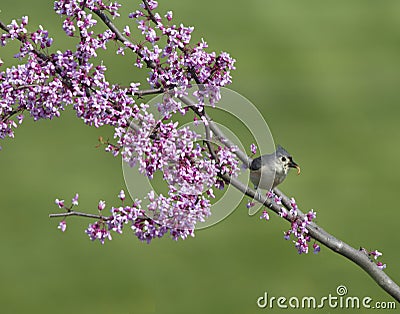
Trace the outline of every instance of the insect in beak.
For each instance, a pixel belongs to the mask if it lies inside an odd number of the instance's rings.
[[[294,168],[298,169],[297,170],[297,175],[299,175],[301,171],[300,166],[297,164],[291,159],[290,160],[289,167]]]

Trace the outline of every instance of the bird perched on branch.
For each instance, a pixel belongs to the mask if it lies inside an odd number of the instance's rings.
[[[292,156],[282,147],[278,145],[275,153],[263,155],[253,160],[250,165],[250,179],[253,184],[255,189],[259,189],[258,188],[267,190],[272,189],[284,181],[288,173],[290,168],[296,168],[298,176],[300,173],[300,168],[298,164],[294,162]]]

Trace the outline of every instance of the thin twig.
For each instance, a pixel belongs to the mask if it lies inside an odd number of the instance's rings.
[[[1,21],[0,22],[0,28],[6,32],[9,33],[9,30],[7,26]]]
[[[91,10],[102,20],[105,24],[115,35],[117,40],[121,42],[122,42],[125,46],[128,42],[130,47],[134,47],[135,46],[128,38],[124,36],[120,30],[115,26],[107,15],[100,10],[96,9]],[[145,61],[148,68],[157,69],[157,65],[154,61],[146,60]],[[144,57],[140,50],[135,50],[131,48],[140,58]]]
[[[142,0],[145,6],[145,8],[149,15],[149,17],[154,24],[156,25],[160,24],[159,23],[155,17],[155,16],[151,10],[147,0]],[[195,69],[192,67],[188,67],[188,69],[196,84],[200,86],[200,89],[203,89],[202,84],[206,83],[205,82],[201,82],[196,73]],[[180,47],[179,45],[179,49],[187,56],[188,52],[186,48],[185,50],[185,47]]]
[[[69,212],[61,213],[49,214],[49,218],[55,218],[73,216],[77,216],[95,219],[102,220],[109,220],[110,218],[99,215],[86,213],[74,211],[67,211]]]
[[[143,1],[143,2],[145,6],[145,8],[148,13],[150,18],[153,22],[154,24],[158,25],[159,22],[157,20],[154,15],[151,11],[150,7],[147,1]]]
[[[140,98],[144,96],[151,95],[161,94],[165,92],[165,88],[155,88],[157,89],[140,90],[134,92],[133,96],[136,96]]]
[[[185,96],[177,96],[182,101],[197,115],[201,118],[203,117],[206,119],[210,129],[219,140],[223,144],[230,149],[237,146],[233,142],[226,137],[220,129],[213,121],[205,112],[203,107],[203,111],[199,111],[194,102],[189,97]],[[238,149],[233,152],[243,163],[248,169],[251,161],[251,158],[247,156],[247,154],[239,149]]]

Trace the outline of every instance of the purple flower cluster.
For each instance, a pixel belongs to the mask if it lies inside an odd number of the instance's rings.
[[[372,251],[368,252],[368,255],[374,259],[375,260],[377,260],[380,256],[384,255],[382,253],[377,250]],[[383,262],[378,261],[377,263],[376,261],[376,266],[377,264],[378,268],[382,269],[382,270],[386,268],[386,264],[381,263]]]
[[[269,215],[266,209],[264,209],[261,216],[260,215],[260,219],[266,219],[264,220],[269,221],[270,217],[269,219]]]
[[[100,220],[88,225],[90,226],[85,231],[87,235],[88,233],[89,238],[93,241],[97,239],[99,240],[101,244],[105,244],[104,243],[106,239],[111,240],[112,240],[112,237],[107,227],[107,225],[105,221]]]
[[[311,237],[308,235],[308,231],[307,227],[312,220],[316,218],[316,213],[312,210],[303,215],[299,215],[298,210],[298,206],[294,198],[290,198],[290,210],[287,210],[285,207],[281,206],[280,216],[288,219],[291,223],[291,228],[284,233],[284,239],[289,240],[293,234],[294,239],[295,237],[294,243],[297,250],[299,254],[308,253],[309,249],[309,242],[311,241]],[[267,192],[267,197],[271,199],[276,205],[282,205],[282,198],[276,195],[272,189]],[[320,246],[316,243],[313,244],[314,253],[317,254],[320,250]],[[259,218],[263,219],[268,220],[269,216],[266,210],[264,210],[262,216]]]
[[[230,71],[235,69],[234,64],[235,60],[230,57],[228,53],[222,52],[218,55],[214,52],[207,52],[208,44],[202,40],[193,47],[190,45],[192,33],[194,28],[181,25],[170,24],[173,18],[170,10],[165,16],[167,23],[163,23],[163,20],[159,14],[151,12],[158,6],[157,1],[148,1],[148,8],[142,4],[142,10],[137,10],[129,15],[138,22],[138,28],[146,40],[139,45],[134,45],[129,42],[124,43],[129,48],[134,49],[138,55],[135,65],[140,68],[145,64],[152,69],[148,79],[149,84],[155,88],[163,87],[168,88],[172,86],[179,87],[189,87],[193,78],[197,84],[206,84],[210,86],[224,86],[231,83]],[[161,44],[161,39],[165,40],[166,44]],[[153,21],[154,25],[150,24],[149,20]]]
[[[65,232],[67,227],[66,222],[67,221],[64,220],[60,221],[60,222],[58,226],[58,230],[59,229],[63,232]]]
[[[250,146],[250,150],[253,155],[255,155],[257,152],[257,147],[253,142]]]
[[[235,154],[234,153],[237,149],[238,148],[234,146],[230,148],[229,148],[225,146],[219,146],[217,150],[216,151],[218,167],[218,171],[222,173],[223,174],[227,174],[227,175],[236,177],[237,176],[240,169],[239,162]]]
[[[312,238],[308,235],[308,231],[307,226],[312,220],[316,218],[316,213],[312,210],[311,210],[303,216],[300,217],[298,214],[298,207],[293,197],[290,201],[291,209],[290,208],[291,222],[291,228],[286,232],[284,237],[288,240],[292,234],[296,240],[294,241],[296,249],[297,249],[299,254],[305,253],[307,255],[309,247],[308,244]],[[314,253],[319,252],[319,246],[315,244],[314,249]]]
[[[20,59],[27,57],[26,62],[17,66],[13,66],[0,73],[0,139],[7,137],[14,138],[14,133],[13,128],[17,128],[17,124],[12,117],[18,113],[17,119],[20,125],[23,119],[22,112],[27,110],[35,121],[44,118],[51,119],[59,116],[64,107],[63,99],[57,91],[64,89],[61,80],[54,77],[55,73],[55,69],[54,65],[43,57],[34,52],[34,47],[36,46],[42,49],[50,47],[52,43],[52,39],[48,37],[48,33],[42,27],[38,30],[28,35],[26,27],[28,23],[28,17],[22,17],[19,24],[15,19],[7,26],[8,32],[3,33],[0,37],[0,45],[5,46],[9,40],[20,40],[20,46],[19,53],[14,56]]]
[[[144,1],[138,10],[128,16],[136,22],[141,36],[132,39],[131,25],[126,25],[120,32],[107,16],[118,18],[120,5],[116,2],[104,2],[100,0],[59,0],[54,3],[54,11],[63,17],[62,27],[67,36],[80,38],[75,49],[48,54],[46,49],[53,46],[53,40],[43,26],[31,33],[27,31],[28,18],[24,17],[19,21],[14,20],[3,29],[0,42],[3,46],[12,40],[19,41],[20,49],[16,57],[21,60],[21,64],[0,72],[0,139],[14,136],[13,129],[23,120],[22,113],[28,113],[34,120],[58,118],[66,106],[72,106],[77,116],[87,124],[96,127],[107,125],[115,128],[114,136],[116,143],[107,143],[106,150],[116,156],[121,154],[124,161],[132,166],[137,166],[142,173],[151,179],[156,171],[161,171],[169,189],[168,194],[150,198],[148,207],[152,220],[135,207],[114,208],[112,219],[103,219],[89,226],[87,232],[91,239],[111,239],[109,232],[122,230],[121,221],[130,221],[135,234],[142,240],[148,241],[169,231],[173,238],[185,238],[193,233],[196,224],[210,215],[210,199],[214,197],[213,187],[222,188],[224,183],[217,178],[220,173],[236,176],[239,170],[234,150],[223,145],[217,146],[215,151],[216,159],[201,143],[197,133],[171,120],[174,113],[187,114],[189,105],[202,113],[198,122],[207,125],[208,121],[203,114],[206,101],[215,106],[220,98],[219,87],[229,84],[235,60],[226,53],[207,52],[208,47],[205,41],[191,43],[193,27],[172,24],[173,14],[169,11],[162,17],[153,11],[159,5],[155,0]],[[157,118],[149,112],[148,105],[137,103],[140,84],[133,82],[127,87],[121,87],[106,80],[107,66],[101,62],[94,62],[99,49],[107,50],[108,44],[116,42],[120,44],[117,54],[125,55],[125,50],[133,52],[132,65],[149,68],[148,82],[151,87],[165,92],[162,102],[157,105],[162,118]],[[178,97],[188,95],[188,89],[197,83],[203,85],[194,95],[195,103],[183,105]],[[98,33],[99,20],[105,22],[108,28]],[[105,202],[101,201],[98,206],[99,211],[105,210]],[[66,209],[63,201],[58,201],[58,207]],[[77,196],[72,206],[78,205]],[[66,230],[64,222],[59,229]]]
[[[382,263],[381,261],[375,262],[378,258],[382,256],[383,254],[377,250],[372,251],[368,251],[368,250],[362,247],[359,250],[367,256],[368,256],[370,260],[376,264],[379,269],[383,270],[387,267],[386,264]]]
[[[189,235],[194,236],[193,232],[198,221],[204,222],[207,217],[211,214],[210,210],[211,204],[209,199],[205,195],[185,194],[177,192],[179,191],[170,190],[167,198],[162,195],[155,197],[154,193],[150,192],[148,196],[150,203],[147,208],[148,209],[148,213],[157,224],[171,230],[171,234],[176,241],[180,237],[184,239]]]
[[[109,14],[114,18],[119,16],[118,10],[120,5],[115,2],[107,5],[101,1],[61,0],[54,3],[54,10],[60,15],[64,16],[63,28],[68,36],[79,36],[80,41],[75,50],[58,51],[48,56],[43,50],[53,45],[53,41],[42,27],[31,33],[27,32],[28,17],[23,17],[19,22],[14,20],[5,28],[0,40],[2,47],[10,40],[19,40],[20,50],[16,57],[20,59],[27,58],[24,63],[0,73],[0,139],[14,136],[13,130],[17,125],[11,116],[26,111],[36,120],[57,118],[66,105],[73,105],[78,117],[82,118],[85,123],[98,127],[105,124],[117,127],[126,127],[134,116],[133,112],[136,105],[133,97],[139,84],[132,83],[130,88],[122,88],[107,81],[105,75],[107,68],[102,64],[95,66],[90,60],[97,57],[97,49],[107,49],[107,44],[119,36],[118,32],[108,29],[96,35],[93,28],[98,22],[94,17],[94,13]],[[148,81],[152,87],[162,87],[167,89],[178,87],[184,90],[192,84],[192,80],[214,86],[223,86],[231,82],[230,71],[234,68],[233,61],[226,52],[217,56],[214,52],[208,53],[204,50],[207,46],[202,42],[193,49],[189,46],[193,27],[189,27],[163,24],[160,16],[150,11],[157,7],[157,1],[149,1],[147,9],[143,4],[141,9],[130,15],[137,23],[146,41],[135,39],[139,44],[134,44],[128,40],[123,41],[124,47],[131,49],[137,56],[136,64],[140,67],[145,63],[151,70]],[[168,24],[172,19],[172,12],[168,12],[165,17]],[[163,36],[167,42],[163,48],[158,47]],[[125,35],[131,37],[129,26],[125,26]],[[156,21],[153,27],[149,21],[152,17]]]
[[[209,200],[203,197],[175,195],[169,198],[164,197],[161,195],[156,198],[154,192],[150,192],[148,198],[150,202],[147,206],[147,211],[142,208],[142,201],[137,199],[129,206],[112,207],[110,216],[99,215],[97,221],[90,223],[85,232],[92,241],[99,240],[103,245],[106,239],[112,240],[111,231],[121,235],[125,225],[129,225],[131,229],[137,238],[148,243],[154,238],[161,237],[168,233],[175,241],[180,238],[185,239],[189,236],[194,236],[194,229],[197,221],[203,221],[210,214],[209,210],[210,206]],[[78,194],[76,194],[70,207],[66,207],[63,200],[56,199],[55,203],[61,208],[65,209],[68,214],[79,214],[71,209],[78,204]],[[58,228],[64,233],[67,226],[65,218],[58,224]],[[105,202],[101,200],[98,204],[98,209],[100,214],[106,207]],[[125,192],[122,190],[117,197],[123,202],[125,198]],[[86,214],[78,213],[83,216]]]
[[[202,215],[201,212],[206,205],[200,204],[196,207],[195,203],[190,204],[181,198],[174,200],[168,198],[160,197],[153,199],[147,207],[147,213],[140,206],[140,201],[136,200],[132,207],[118,208],[113,208],[111,217],[108,223],[108,228],[118,233],[122,233],[122,228],[124,224],[130,223],[131,227],[137,238],[148,243],[154,238],[161,237],[169,233],[174,240],[181,238],[184,239],[189,235],[194,236],[194,228],[197,221],[200,220],[196,215]],[[187,206],[185,210],[181,210],[183,206]],[[190,215],[192,215],[192,221],[190,224]],[[197,208],[201,209],[199,212]],[[170,206],[167,205],[169,202]]]

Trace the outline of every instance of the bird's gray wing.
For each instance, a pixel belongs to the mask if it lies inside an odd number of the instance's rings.
[[[274,165],[273,164],[273,160],[275,159],[275,154],[273,153],[274,154],[269,154],[263,155],[253,160],[250,166],[250,170],[252,171],[256,171],[260,170],[262,166],[266,164],[270,166]]]
[[[262,156],[259,157],[254,159],[251,164],[250,166],[250,170],[252,171],[256,171],[261,169],[262,165]]]

